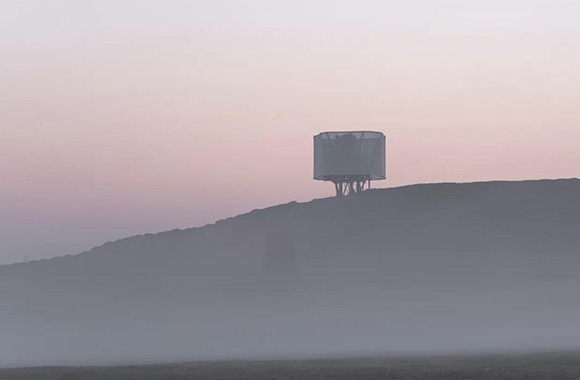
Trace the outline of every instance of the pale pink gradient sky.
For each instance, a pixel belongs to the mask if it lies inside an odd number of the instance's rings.
[[[379,130],[388,137],[388,181],[374,183],[381,187],[426,182],[573,177],[580,176],[580,25],[580,2],[560,0],[550,1],[489,0],[329,1],[102,1],[90,6],[77,1],[30,1],[0,4],[0,181],[0,263],[77,253],[105,241],[139,233],[202,225],[250,210],[293,200],[304,201],[333,194],[331,185],[312,181],[312,135],[325,130]]]

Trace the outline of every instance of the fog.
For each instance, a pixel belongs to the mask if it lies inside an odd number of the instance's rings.
[[[210,359],[291,358],[400,354],[438,354],[456,352],[563,349],[578,348],[580,340],[578,292],[580,201],[580,180],[572,180],[419,185],[367,192],[343,198],[328,198],[305,203],[291,203],[252,212],[200,228],[137,236],[109,243],[78,255],[0,267],[0,366],[133,363]]]

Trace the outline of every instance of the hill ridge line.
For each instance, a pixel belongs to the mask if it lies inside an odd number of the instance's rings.
[[[139,234],[105,242],[88,250],[78,253],[22,262],[0,265],[0,268],[20,266],[42,262],[55,261],[62,259],[70,258],[93,253],[114,244],[142,238],[150,238],[173,233],[199,230],[204,228],[208,228],[230,222],[236,219],[278,208],[291,205],[306,205],[318,202],[323,202],[350,199],[354,199],[366,196],[380,192],[397,191],[413,188],[418,188],[448,186],[490,185],[493,184],[519,184],[568,181],[580,181],[579,177],[568,177],[570,178],[537,179],[515,180],[497,180],[466,182],[448,182],[420,183],[404,185],[394,187],[378,188],[373,188],[365,192],[353,197],[339,198],[332,196],[321,198],[315,198],[309,201],[302,202],[292,201],[262,208],[254,209],[244,213],[218,220],[213,223],[208,223],[201,226],[185,228]]]

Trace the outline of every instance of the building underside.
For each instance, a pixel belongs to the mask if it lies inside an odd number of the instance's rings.
[[[330,176],[324,180],[327,181],[331,181],[335,185],[336,195],[338,197],[356,194],[364,191],[370,189],[371,184],[371,180],[369,176],[352,175],[350,176]]]

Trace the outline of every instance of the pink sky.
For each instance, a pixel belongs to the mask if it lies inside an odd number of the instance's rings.
[[[337,1],[333,10],[326,2],[297,2],[295,8],[278,10],[262,1],[248,2],[245,8],[209,6],[210,2],[170,2],[173,7],[161,7],[162,2],[144,1],[148,12],[132,14],[130,1],[106,2],[99,9],[87,10],[65,0],[46,10],[46,3],[31,1],[28,6],[1,6],[2,21],[0,75],[0,178],[0,263],[80,252],[104,241],[133,234],[202,225],[243,212],[293,200],[304,201],[332,195],[332,185],[312,181],[312,136],[324,130],[376,130],[387,134],[387,181],[374,183],[374,188],[426,182],[578,177],[580,172],[580,48],[579,6],[569,2],[474,1],[472,7],[456,1],[440,1],[439,6],[416,0],[405,6],[388,6],[365,0],[359,4]]]

